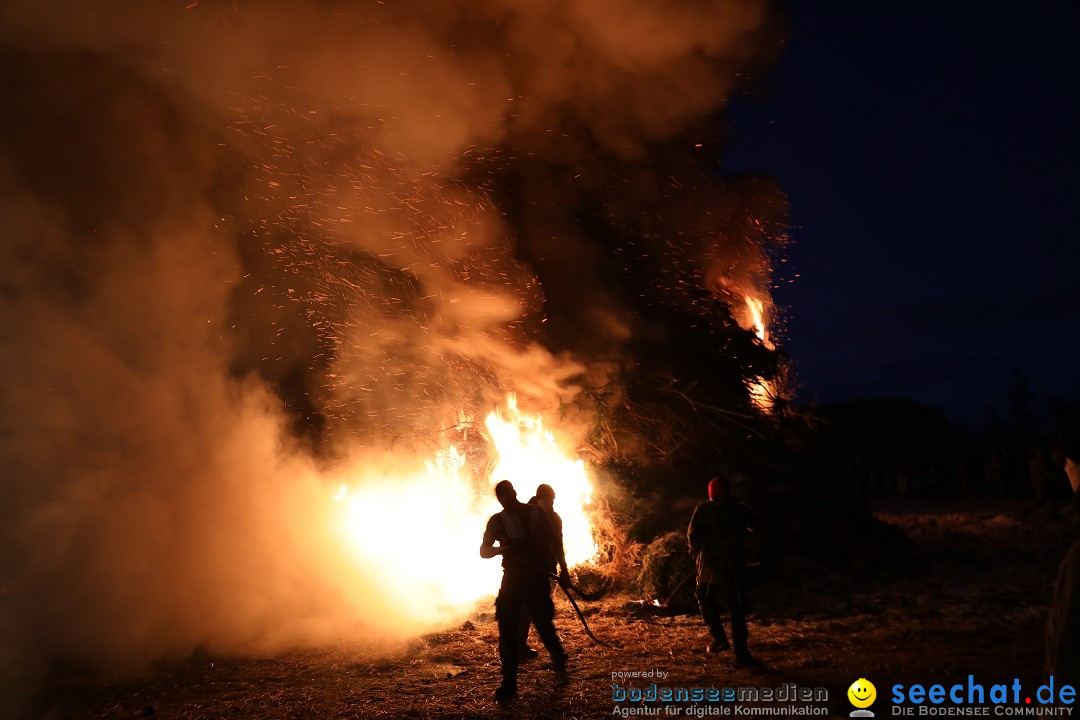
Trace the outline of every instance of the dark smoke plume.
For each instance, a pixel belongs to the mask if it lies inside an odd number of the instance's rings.
[[[0,203],[4,232],[0,270],[0,429],[4,500],[0,505],[0,645],[8,671],[60,654],[131,664],[194,649],[269,651],[290,645],[373,635],[371,619],[394,634],[417,631],[417,622],[387,623],[395,604],[360,580],[342,583],[342,553],[326,528],[327,492],[356,463],[391,470],[404,454],[414,464],[458,410],[484,411],[511,389],[538,408],[573,407],[578,388],[607,382],[627,364],[626,345],[642,328],[619,253],[656,256],[657,282],[688,302],[712,291],[766,293],[767,261],[760,248],[772,230],[749,231],[752,217],[779,218],[777,193],[717,182],[712,165],[669,159],[688,150],[687,133],[703,134],[740,75],[776,50],[774,27],[763,0],[532,2],[324,2],[155,3],[14,1],[0,8],[0,83],[6,95],[0,125]]]

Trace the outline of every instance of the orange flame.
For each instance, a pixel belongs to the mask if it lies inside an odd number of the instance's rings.
[[[556,492],[556,508],[563,520],[567,562],[572,566],[593,560],[597,552],[589,514],[593,489],[582,460],[572,459],[560,448],[553,433],[545,429],[539,415],[522,414],[513,395],[509,395],[505,408],[489,413],[484,423],[496,458],[493,471],[481,478],[474,478],[465,455],[452,445],[415,472],[364,478],[353,488],[342,486],[333,499],[341,504],[340,531],[361,573],[372,583],[374,591],[392,600],[402,616],[418,624],[432,624],[469,612],[480,598],[494,594],[499,584],[499,562],[481,559],[478,552],[487,518],[500,510],[491,488],[502,478],[513,482],[521,500],[526,500],[540,483],[550,484]]]
[[[552,433],[545,430],[540,415],[530,416],[521,414],[517,407],[516,398],[512,395],[507,398],[507,413],[491,412],[484,422],[494,443],[499,460],[492,474],[492,480],[509,479],[521,493],[532,491],[543,482],[555,489],[557,509],[563,521],[564,542],[567,562],[572,565],[586,562],[596,555],[597,549],[587,511],[591,505],[592,489],[582,459],[572,460],[561,452]]]
[[[771,350],[776,348],[770,338],[765,317],[765,302],[761,299],[748,294],[743,297],[748,312],[750,328],[765,347]],[[775,403],[776,393],[775,383],[761,378],[755,378],[747,383],[751,403],[760,410],[767,412],[771,411]]]
[[[763,300],[747,294],[744,298],[751,320],[751,327],[758,338],[770,350],[776,348],[769,338],[768,328],[764,318],[765,304]]]

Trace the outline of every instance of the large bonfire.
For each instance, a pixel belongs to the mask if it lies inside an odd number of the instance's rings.
[[[12,658],[69,654],[127,662],[207,648],[266,651],[345,638],[409,636],[444,624],[496,589],[497,564],[477,555],[495,481],[509,478],[525,500],[541,481],[554,486],[572,564],[594,556],[596,487],[583,461],[667,459],[681,442],[701,455],[738,442],[770,392],[768,248],[782,236],[787,202],[772,181],[751,177],[719,180],[720,116],[728,94],[770,61],[782,34],[765,0],[722,0],[706,3],[576,2],[192,2],[187,4],[13,0],[0,15],[6,111],[0,119],[0,213],[6,233],[0,275],[3,334],[0,451],[5,501],[0,508],[0,644]],[[719,307],[716,276],[725,277],[728,308]]]
[[[480,430],[465,416],[458,430],[470,429],[483,435],[481,457],[476,459],[452,444],[425,463],[423,470],[406,477],[365,478],[355,489],[343,484],[333,499],[343,505],[340,515],[341,532],[350,544],[357,563],[385,595],[402,598],[410,616],[430,621],[452,614],[469,612],[478,598],[491,594],[498,585],[499,564],[483,561],[477,553],[486,518],[500,509],[491,489],[501,479],[510,479],[521,494],[530,492],[543,482],[554,487],[563,522],[566,557],[571,566],[589,561],[597,554],[590,515],[593,490],[584,462],[561,448],[552,432],[545,429],[541,417],[521,412],[512,394],[504,406],[489,413]],[[403,531],[405,527],[423,529],[420,533]]]

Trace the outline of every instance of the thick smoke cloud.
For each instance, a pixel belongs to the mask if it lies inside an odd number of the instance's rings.
[[[345,582],[339,541],[329,534],[327,493],[348,469],[368,462],[386,473],[391,449],[412,463],[459,409],[480,411],[513,389],[542,409],[573,399],[576,384],[618,370],[620,344],[635,331],[632,313],[599,279],[604,249],[574,217],[584,196],[610,210],[615,226],[657,236],[663,232],[638,204],[671,176],[649,162],[650,151],[720,107],[740,67],[758,52],[767,8],[760,2],[488,2],[251,2],[245,3],[7,2],[0,11],[0,66],[7,107],[0,121],[0,203],[4,232],[0,270],[0,449],[5,500],[0,506],[0,639],[8,669],[62,653],[125,663],[206,647],[259,651],[374,633],[372,619],[385,629],[392,604],[358,577]],[[699,253],[734,267],[758,242],[718,226],[699,230],[722,250]],[[651,190],[624,194],[628,176]],[[693,233],[692,203],[679,212]],[[403,617],[398,633],[418,630]]]

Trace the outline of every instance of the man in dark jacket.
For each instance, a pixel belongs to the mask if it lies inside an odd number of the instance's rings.
[[[554,509],[555,491],[549,484],[540,484],[537,488],[534,497],[529,500],[528,505],[540,507],[545,513],[557,539],[549,550],[546,570],[553,574],[558,570],[559,583],[565,586],[570,582],[563,541],[563,521]],[[519,627],[519,659],[532,659],[538,657],[538,652],[527,645],[527,639],[531,620],[527,607],[523,606]],[[550,590],[554,589],[549,581]]]
[[[696,560],[697,576],[696,594],[703,619],[708,626],[713,639],[708,652],[720,652],[730,647],[720,614],[721,605],[725,606],[731,618],[732,640],[736,661],[742,664],[749,664],[755,661],[748,649],[748,631],[745,617],[746,609],[746,566],[744,548],[746,529],[745,511],[730,495],[730,486],[726,479],[714,478],[708,484],[709,501],[699,504],[695,510],[688,529],[689,550]]]
[[[1046,633],[1046,674],[1054,677],[1056,686],[1069,685],[1080,688],[1080,540],[1076,540],[1066,553],[1059,568]],[[1075,527],[1080,527],[1080,416],[1076,416],[1068,423],[1062,438],[1062,447],[1065,457],[1065,468],[1074,496],[1065,513]]]
[[[502,555],[503,577],[496,603],[496,618],[499,630],[499,654],[503,682],[494,695],[498,701],[508,701],[516,695],[519,657],[519,627],[522,605],[526,607],[541,639],[550,654],[553,666],[558,672],[565,669],[567,658],[553,624],[554,611],[547,569],[550,559],[551,548],[557,539],[552,526],[541,508],[521,503],[511,483],[503,479],[495,486],[495,494],[504,509],[490,518],[485,529],[480,554],[484,559]]]

